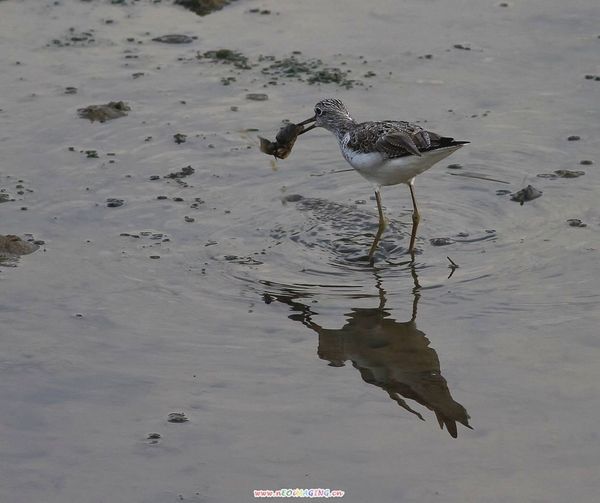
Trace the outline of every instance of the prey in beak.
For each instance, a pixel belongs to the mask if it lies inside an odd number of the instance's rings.
[[[316,116],[296,124],[291,123],[284,126],[280,129],[276,136],[276,141],[272,142],[267,139],[260,137],[260,150],[264,153],[280,159],[284,159],[288,157],[298,136],[316,127],[316,123],[304,128],[305,125],[316,121]]]

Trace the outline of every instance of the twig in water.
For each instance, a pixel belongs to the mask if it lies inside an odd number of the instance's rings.
[[[447,258],[448,259],[450,263],[449,268],[451,269],[451,273],[449,274],[448,279],[450,279],[454,273],[457,268],[459,268],[459,265],[454,262],[448,255]]]

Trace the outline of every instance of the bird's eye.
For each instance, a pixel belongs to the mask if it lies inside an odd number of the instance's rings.
[[[321,116],[323,114],[323,110],[321,108],[317,107],[315,109],[315,113],[317,116]]]

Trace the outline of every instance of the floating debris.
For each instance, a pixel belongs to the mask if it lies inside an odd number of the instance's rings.
[[[532,185],[528,185],[528,186],[515,193],[511,195],[511,200],[518,202],[522,205],[526,202],[536,199],[542,196],[543,192],[533,187]]]
[[[198,37],[193,37],[185,35],[179,34],[166,34],[168,35],[163,35],[152,39],[153,41],[162,43],[171,44],[185,44],[192,43]]]
[[[272,142],[264,138],[259,136],[260,144],[260,151],[268,155],[272,155],[277,158],[284,159],[288,157],[299,134],[300,134],[304,131],[304,127],[291,123],[282,127],[276,136],[276,141]]]
[[[88,119],[93,122],[96,121],[103,122],[122,117],[127,116],[127,112],[131,110],[127,103],[120,101],[115,102],[110,102],[106,104],[98,105],[91,105],[84,108],[78,109],[78,114],[80,118]]]

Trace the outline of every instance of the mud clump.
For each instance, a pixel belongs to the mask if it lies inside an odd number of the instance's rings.
[[[176,133],[173,137],[176,144],[178,144],[185,143],[187,139],[187,135],[182,133]]]
[[[91,105],[84,108],[78,109],[78,114],[80,118],[88,119],[92,122],[97,121],[101,122],[127,116],[127,112],[131,110],[127,103],[120,101],[115,102],[110,102],[106,104],[98,105]]]
[[[175,5],[180,5],[192,11],[201,16],[207,15],[215,11],[220,10],[224,7],[229,4],[235,0],[175,0]]]
[[[540,178],[556,179],[557,178],[577,178],[586,174],[584,171],[574,170],[560,169],[562,170],[555,170],[554,173],[544,173],[536,175]]]
[[[202,54],[198,53],[195,57],[200,60],[204,59],[208,59],[214,62],[219,62],[232,65],[236,68],[246,70],[250,69],[251,67],[247,57],[240,52],[227,49],[219,49],[217,50],[213,50],[207,51]]]
[[[5,256],[17,256],[26,255],[34,252],[40,247],[36,245],[23,240],[19,237],[15,235],[0,235],[0,257]]]
[[[31,236],[31,242],[26,241],[15,235],[0,235],[0,266],[13,267],[17,265],[20,256],[30,254],[34,252],[39,248],[39,244],[43,244],[43,241],[35,241]]]
[[[180,412],[173,412],[168,415],[168,422],[173,423],[184,423],[189,421],[189,420],[185,414]]]
[[[511,195],[511,200],[518,202],[522,205],[526,202],[536,199],[542,196],[543,192],[539,190],[534,188],[532,185],[528,185],[528,186],[515,193]]]
[[[171,179],[181,179],[192,175],[195,171],[191,166],[187,166],[178,171],[170,173],[164,176],[164,178]]]

